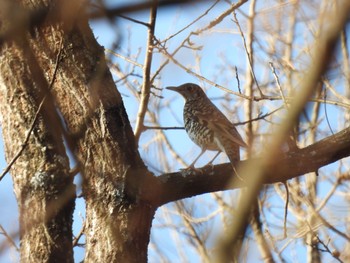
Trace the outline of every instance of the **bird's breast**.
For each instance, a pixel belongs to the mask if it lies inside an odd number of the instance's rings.
[[[210,129],[208,127],[208,123],[202,119],[199,119],[194,112],[189,109],[184,108],[184,117],[185,129],[189,136],[192,141],[202,148],[208,150],[220,150],[218,146],[214,140],[214,132]]]

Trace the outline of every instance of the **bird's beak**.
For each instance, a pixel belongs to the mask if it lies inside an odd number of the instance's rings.
[[[172,86],[168,86],[170,87],[166,87],[166,89],[171,90],[177,92],[183,96],[182,88],[181,90],[180,87]]]
[[[165,88],[171,90],[178,92],[179,92],[178,87],[172,86],[170,86],[168,87]]]

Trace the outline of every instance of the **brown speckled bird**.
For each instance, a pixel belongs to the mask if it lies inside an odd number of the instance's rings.
[[[247,146],[233,124],[225,116],[209,99],[204,92],[198,85],[191,83],[187,83],[176,87],[167,87],[167,89],[175,91],[181,94],[184,98],[185,102],[183,114],[185,129],[192,141],[202,148],[199,156],[194,160],[190,166],[193,168],[195,163],[206,150],[213,150],[226,153],[235,171],[234,164],[240,160],[240,156],[239,147],[247,147]]]

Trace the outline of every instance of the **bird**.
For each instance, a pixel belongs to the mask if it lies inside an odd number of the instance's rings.
[[[193,168],[198,159],[203,155],[206,150],[211,150],[218,151],[218,153],[210,163],[222,152],[226,154],[233,168],[234,172],[238,175],[235,168],[236,163],[240,160],[240,147],[247,147],[247,144],[245,143],[235,127],[228,119],[211,101],[199,85],[192,83],[186,83],[179,86],[170,86],[165,88],[174,91],[182,95],[185,100],[183,112],[184,126],[187,133],[191,140],[201,148],[201,152],[197,158],[192,162],[188,168]]]

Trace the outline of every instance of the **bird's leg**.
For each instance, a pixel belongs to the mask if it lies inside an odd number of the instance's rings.
[[[211,165],[212,166],[213,161],[218,157],[221,152],[222,151],[218,151],[216,155],[209,161],[207,165]]]
[[[206,149],[201,149],[201,152],[198,156],[186,169],[191,169],[195,170],[194,164],[195,164],[200,157],[204,154],[205,150]]]

